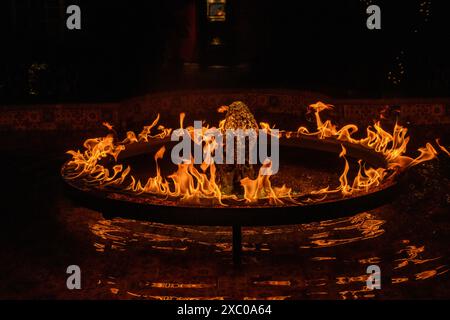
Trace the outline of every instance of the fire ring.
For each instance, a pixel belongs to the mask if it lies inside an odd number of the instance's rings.
[[[373,191],[351,197],[302,205],[292,204],[277,207],[271,206],[251,206],[239,205],[217,206],[186,205],[173,203],[162,203],[155,198],[155,201],[139,201],[139,197],[124,199],[109,197],[109,192],[93,189],[77,180],[63,178],[71,195],[87,207],[100,212],[109,217],[119,216],[169,224],[213,226],[261,226],[295,224],[332,219],[347,215],[351,215],[378,207],[387,201],[395,192],[399,179],[392,179],[378,187]],[[369,164],[386,166],[384,159],[377,153],[359,146],[330,140],[319,139],[312,137],[304,137],[300,139],[290,139],[282,141],[281,144],[293,148],[303,148],[328,152],[339,153],[343,143],[347,149],[347,154],[351,157],[365,160]],[[156,147],[171,140],[166,139],[149,143],[136,143],[125,150],[118,159],[124,159],[148,153]],[[67,163],[62,168],[62,175],[64,178]]]
[[[407,129],[396,124],[392,134],[387,133],[376,123],[373,129],[367,128],[367,136],[357,140],[351,135],[359,129],[354,125],[348,125],[338,130],[330,121],[323,122],[320,117],[320,112],[332,107],[319,102],[310,106],[315,113],[318,131],[312,132],[301,126],[297,132],[282,131],[278,136],[281,145],[290,148],[297,148],[334,153],[345,159],[346,166],[339,180],[341,185],[335,189],[325,188],[308,194],[324,196],[314,199],[293,193],[286,187],[275,189],[268,184],[269,193],[270,204],[260,203],[249,197],[246,190],[245,201],[232,201],[226,204],[221,202],[219,193],[219,204],[215,203],[196,202],[187,204],[179,197],[168,197],[172,194],[168,187],[168,182],[161,177],[157,160],[162,158],[166,146],[170,141],[168,135],[172,130],[160,126],[160,134],[151,136],[150,131],[156,124],[158,119],[150,126],[145,127],[138,139],[133,132],[128,132],[125,140],[118,142],[116,133],[110,124],[105,125],[113,132],[104,138],[90,139],[85,142],[86,152],[69,151],[73,158],[65,163],[60,172],[71,196],[84,206],[100,212],[107,218],[122,217],[168,224],[210,226],[233,226],[233,261],[240,264],[241,250],[241,227],[298,224],[332,219],[352,215],[379,207],[391,199],[396,193],[407,168],[435,157],[437,153],[431,144],[419,149],[420,155],[414,159],[403,155],[409,140],[406,136]],[[132,176],[131,186],[123,187],[125,178],[130,179],[130,169],[117,164],[111,169],[106,169],[108,161],[113,164],[154,151],[161,147],[155,156],[157,176],[149,179],[145,187]],[[351,184],[348,180],[348,163],[346,157],[358,159],[359,171]],[[215,175],[210,166],[211,181],[207,179],[206,172],[203,176],[197,171],[193,171],[192,175],[197,178],[197,192],[202,178],[207,185],[215,185]],[[247,178],[240,180],[259,186],[259,177],[253,180]],[[183,196],[190,195],[191,191],[187,190]],[[330,193],[340,197],[327,197]],[[102,164],[98,161],[110,158]],[[184,114],[180,119],[181,127]],[[261,124],[265,129],[270,126]],[[173,179],[176,188],[177,180]]]

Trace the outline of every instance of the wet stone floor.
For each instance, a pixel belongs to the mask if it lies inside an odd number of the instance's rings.
[[[450,298],[450,209],[450,159],[440,158],[414,168],[409,175],[405,188],[393,202],[371,211],[335,220],[291,226],[243,228],[243,260],[241,266],[234,266],[231,257],[231,228],[175,226],[117,218],[110,220],[104,218],[101,213],[85,209],[66,197],[58,171],[63,159],[22,158],[3,160],[2,165],[11,167],[2,184],[7,187],[3,193],[7,204],[2,220],[0,267],[3,280],[0,289],[0,298],[17,299],[414,299]],[[80,266],[82,274],[82,290],[68,290],[66,286],[66,267],[74,264]],[[369,291],[366,286],[367,266],[376,264],[381,268],[381,290]]]

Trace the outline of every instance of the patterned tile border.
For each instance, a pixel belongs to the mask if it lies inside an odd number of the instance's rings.
[[[193,91],[165,92],[136,97],[113,103],[47,104],[49,105],[14,105],[0,106],[0,131],[85,131],[98,129],[103,121],[107,121],[122,129],[150,122],[158,112],[164,119],[178,119],[179,112],[186,112],[193,117],[209,115],[214,112],[217,107],[238,100],[244,101],[254,112],[269,115],[287,116],[291,118],[303,118],[306,110],[306,106],[319,100],[336,105],[336,109],[329,115],[336,120],[361,124],[371,123],[375,119],[379,118],[380,112],[388,106],[390,115],[394,114],[403,123],[411,123],[415,125],[450,124],[450,99],[409,99],[363,100],[345,100],[333,99],[317,93],[285,90],[219,90],[215,91]]]

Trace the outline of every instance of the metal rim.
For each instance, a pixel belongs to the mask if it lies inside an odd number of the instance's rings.
[[[302,205],[270,206],[229,206],[225,207],[199,206],[189,206],[181,204],[174,205],[122,200],[109,197],[110,193],[93,189],[87,189],[63,178],[69,195],[84,206],[100,212],[109,217],[120,217],[172,224],[222,226],[230,226],[234,225],[253,226],[295,224],[326,220],[353,215],[357,213],[373,209],[382,205],[394,197],[398,189],[399,179],[388,181],[372,192],[334,200]],[[386,167],[386,160],[379,154],[374,151],[355,144],[329,139],[320,139],[310,136],[303,136],[299,138],[283,139],[282,144],[291,147],[303,148],[336,153],[341,152],[341,144],[347,148],[347,156],[364,160],[370,164]],[[149,143],[135,143],[130,145],[120,154],[119,159],[123,159],[155,151],[155,145],[166,143],[167,138]],[[62,177],[64,171],[65,163],[61,169]]]

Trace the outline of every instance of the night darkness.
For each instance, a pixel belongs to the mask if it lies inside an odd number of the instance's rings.
[[[312,2],[244,1],[230,0],[231,13],[223,32],[227,42],[226,56],[221,62],[231,66],[246,64],[249,70],[243,75],[222,83],[228,87],[284,87],[321,91],[340,96],[358,97],[421,96],[448,96],[450,85],[448,78],[450,64],[447,58],[450,52],[445,40],[450,36],[442,1],[391,1],[379,2],[383,7],[382,30],[367,30],[366,25],[366,3],[362,1],[316,1]],[[83,29],[76,32],[66,30],[64,8],[58,7],[63,1],[2,1],[2,12],[8,15],[3,21],[3,43],[0,88],[0,101],[36,101],[108,100],[157,89],[198,88],[212,86],[207,81],[189,82],[179,80],[182,62],[196,62],[205,67],[212,63],[204,49],[206,19],[201,15],[202,1],[198,3],[196,16],[188,22],[184,11],[196,1],[153,1],[132,3],[103,1],[72,1],[83,6]],[[46,70],[41,72],[32,85],[39,87],[39,93],[30,97],[29,68],[33,63],[46,64]],[[183,43],[191,41],[188,55],[183,55]],[[389,72],[402,80],[398,84],[389,79]],[[196,24],[197,30],[191,31],[192,23]],[[196,33],[189,39],[189,32]]]

